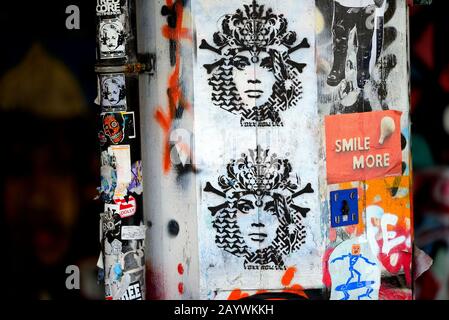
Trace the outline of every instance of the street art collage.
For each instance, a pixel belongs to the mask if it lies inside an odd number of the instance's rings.
[[[98,24],[98,96],[95,102],[99,105],[99,126],[98,137],[101,153],[101,185],[99,189],[100,198],[104,205],[104,212],[100,214],[100,241],[102,249],[98,262],[99,271],[99,280],[105,282],[105,300],[143,300],[145,296],[144,271],[145,267],[144,249],[145,229],[143,222],[143,204],[142,200],[143,184],[142,164],[140,153],[140,140],[138,136],[138,104],[135,95],[138,84],[136,75],[104,71],[108,68],[120,67],[129,57],[126,53],[133,49],[128,40],[130,27],[124,28],[130,24],[129,12],[130,8],[126,0],[97,0],[96,8]]]
[[[409,151],[408,88],[406,82],[401,88],[398,80],[407,78],[407,61],[402,51],[406,44],[406,30],[394,26],[405,26],[406,12],[405,2],[365,0],[271,1],[254,0],[217,2],[193,1],[192,14],[195,18],[197,54],[194,72],[195,98],[202,106],[195,106],[195,157],[202,170],[198,179],[202,192],[199,201],[200,292],[202,297],[215,298],[254,296],[268,293],[272,297],[284,297],[286,292],[306,298],[308,289],[323,289],[332,300],[366,300],[392,297],[411,298],[411,258],[412,254]],[[291,279],[284,285],[281,281],[289,272]]]
[[[147,218],[151,223],[147,254],[147,289],[150,298],[189,299],[233,299],[248,298],[362,300],[391,299],[411,299],[412,225],[409,101],[407,47],[407,5],[405,0],[159,0],[143,8],[157,14],[148,31],[148,50],[156,52],[156,72],[146,96],[152,105],[141,116],[152,123],[144,129],[143,153],[146,160],[145,179],[152,179],[145,189]],[[129,98],[120,95],[120,82],[106,77],[99,83],[112,88],[104,96],[104,139],[113,147],[115,141],[130,141],[135,130],[128,128],[133,118],[130,108],[123,108]],[[118,117],[110,115],[115,106]]]

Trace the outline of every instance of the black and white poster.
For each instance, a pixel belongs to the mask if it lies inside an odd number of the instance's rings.
[[[122,58],[125,57],[126,31],[123,23],[119,17],[108,19],[101,19],[99,24],[98,33],[98,39],[100,55],[100,59]]]
[[[126,90],[126,82],[124,74],[118,73],[120,74],[99,74],[100,96],[101,94],[100,100],[101,108],[103,112],[127,111]]]

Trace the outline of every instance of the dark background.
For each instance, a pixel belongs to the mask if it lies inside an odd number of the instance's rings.
[[[95,267],[99,254],[98,223],[101,203],[94,201],[100,181],[99,147],[97,143],[96,122],[98,107],[93,102],[96,96],[95,57],[95,1],[67,0],[48,1],[2,1],[0,12],[1,45],[0,54],[0,111],[2,136],[0,202],[2,234],[2,283],[10,298],[33,299],[103,299],[102,286],[97,283]],[[434,299],[448,298],[449,271],[449,225],[444,220],[449,212],[449,187],[449,121],[444,115],[449,106],[449,51],[447,43],[449,32],[449,1],[435,0],[432,6],[414,6],[411,11],[411,51],[413,160],[415,172],[415,223],[417,244],[435,259],[434,267],[417,281],[417,298]],[[65,285],[67,265],[78,265],[81,270],[81,290],[67,290]],[[80,10],[80,30],[68,30],[65,26],[67,5],[76,4]]]

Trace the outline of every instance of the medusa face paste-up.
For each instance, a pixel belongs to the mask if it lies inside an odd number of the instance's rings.
[[[227,174],[218,178],[218,188],[214,187],[211,183],[207,183],[204,191],[213,193],[223,198],[224,202],[217,206],[208,208],[213,217],[213,226],[216,232],[215,241],[218,247],[236,256],[245,258],[244,267],[248,269],[285,269],[284,256],[296,251],[305,243],[306,234],[304,220],[310,209],[301,207],[294,203],[295,199],[304,194],[314,192],[309,182],[302,190],[291,178],[292,168],[289,160],[279,158],[275,153],[269,154],[269,150],[264,150],[259,146],[255,149],[251,149],[239,159],[230,161],[227,166]]]
[[[299,77],[306,65],[292,60],[290,54],[302,48],[311,48],[305,37],[298,45],[296,32],[287,30],[288,22],[282,14],[276,15],[269,7],[266,11],[264,5],[260,5],[254,0],[251,5],[244,5],[243,10],[239,9],[234,13],[225,15],[221,23],[220,30],[213,35],[214,47],[203,39],[199,48],[209,50],[220,56],[214,63],[204,65],[207,73],[211,75],[208,82],[211,88],[212,103],[217,106],[232,113],[240,115],[242,126],[283,126],[280,112],[296,105],[301,98],[303,91]]]

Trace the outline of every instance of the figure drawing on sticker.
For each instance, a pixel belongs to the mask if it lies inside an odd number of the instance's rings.
[[[298,176],[294,182],[292,175],[292,167],[288,159],[281,158],[258,145],[256,149],[251,149],[239,159],[230,161],[227,166],[226,175],[218,177],[218,189],[208,182],[203,191],[212,193],[223,198],[224,202],[216,206],[207,207],[213,216],[212,225],[216,232],[215,241],[218,247],[236,256],[244,258],[244,268],[262,270],[266,269],[285,270],[284,257],[298,250],[305,243],[306,233],[304,222],[306,215],[310,210],[295,204],[294,200],[302,195],[314,192],[309,182],[302,190],[298,184]]]
[[[288,23],[283,14],[275,14],[271,8],[265,9],[265,5],[260,5],[254,0],[251,5],[243,5],[243,10],[239,9],[234,13],[225,15],[221,21],[220,30],[213,35],[214,46],[210,45],[204,38],[198,48],[210,50],[219,56],[212,64],[205,64],[204,67],[211,76],[208,80],[211,89],[211,96],[213,104],[227,111],[241,116],[241,126],[284,126],[280,113],[296,105],[302,97],[303,89],[300,76],[307,64],[292,61],[291,54],[300,49],[311,48],[306,37],[298,43],[296,33],[287,29]]]
[[[383,25],[383,13],[385,0],[334,0],[334,11],[332,27],[333,47],[333,66],[327,78],[327,84],[333,87],[338,86],[346,77],[348,49],[351,31],[355,30],[355,45],[356,62],[355,66],[351,66],[357,68],[356,77],[358,88],[363,89],[366,83],[370,78],[370,72],[374,63],[379,57],[382,49]],[[373,41],[375,45],[373,53]]]
[[[337,291],[341,291],[345,296],[340,300],[349,300],[350,296],[349,291],[358,290],[362,288],[366,288],[366,292],[358,296],[357,299],[360,300],[365,297],[371,299],[371,295],[374,291],[373,286],[375,283],[375,281],[362,281],[361,279],[362,273],[356,269],[356,265],[360,262],[374,266],[378,265],[374,262],[372,262],[362,255],[360,251],[360,245],[352,245],[352,252],[333,259],[331,262],[332,264],[339,260],[344,261],[347,257],[349,265],[349,268],[348,268],[350,275],[345,284],[338,285],[335,289]],[[356,275],[357,278],[356,281],[352,281]]]

